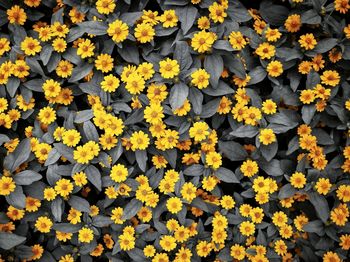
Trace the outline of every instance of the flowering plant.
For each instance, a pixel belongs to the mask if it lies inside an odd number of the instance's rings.
[[[349,257],[350,241],[349,203],[350,199],[350,121],[350,25],[348,0],[231,1],[227,0],[34,0],[12,1],[0,0],[0,164],[2,172],[0,178],[0,252],[2,261],[91,261],[95,260],[124,261],[256,261],[340,261]]]

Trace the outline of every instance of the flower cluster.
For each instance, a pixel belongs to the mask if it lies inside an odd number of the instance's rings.
[[[119,0],[25,0],[21,1],[0,1],[0,170],[0,261],[123,261],[181,262],[192,261],[315,261],[336,262],[350,257],[350,82],[350,39],[349,0],[232,1],[228,0],[159,0],[155,1]]]

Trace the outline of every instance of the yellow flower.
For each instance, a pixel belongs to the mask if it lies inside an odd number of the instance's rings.
[[[274,29],[268,28],[265,32],[266,39],[270,42],[276,42],[282,35],[279,31],[278,29]]]
[[[334,9],[340,13],[342,14],[346,14],[349,11],[350,7],[349,0],[335,0],[334,3]]]
[[[295,174],[294,172],[290,178],[290,182],[292,186],[299,189],[304,187],[306,183],[306,179],[304,174],[300,172],[295,172]]]
[[[304,104],[308,104],[312,103],[315,99],[314,91],[310,89],[305,89],[307,90],[302,90],[300,94],[300,98],[299,96],[300,101]]]
[[[41,217],[37,218],[35,225],[35,227],[39,232],[44,233],[49,233],[53,224],[51,220],[48,217],[44,216],[39,216]]]
[[[65,40],[62,38],[57,38],[52,42],[52,46],[55,51],[59,53],[63,53],[66,49],[67,48],[67,44]]]
[[[116,164],[118,165],[114,165],[111,170],[110,176],[112,180],[118,183],[123,182],[127,179],[128,174],[128,170],[127,169],[124,165],[120,164]]]
[[[147,23],[141,23],[143,24],[139,24],[136,26],[134,35],[137,40],[141,43],[147,43],[152,41],[155,35],[155,31],[151,24]]]
[[[211,252],[213,247],[211,243],[209,243],[206,241],[199,241],[197,245],[196,246],[196,251],[199,257],[207,257],[210,253]]]
[[[322,84],[329,85],[334,87],[338,85],[340,81],[340,76],[338,72],[334,70],[325,70],[321,76],[321,78]]]
[[[147,122],[154,125],[162,121],[162,117],[163,119],[165,115],[163,113],[163,107],[158,103],[152,103],[144,109],[144,117],[146,121]]]
[[[165,10],[163,14],[159,17],[159,21],[163,23],[163,27],[165,28],[174,27],[177,25],[178,20],[178,16],[176,14],[175,10],[169,9],[171,10]]]
[[[176,240],[173,236],[165,235],[161,237],[159,243],[160,245],[163,249],[164,250],[168,252],[176,248]]]
[[[43,143],[41,143],[37,145],[35,149],[34,149],[33,145],[32,147],[35,151],[34,152],[35,156],[41,161],[46,161],[47,157],[48,159],[48,154],[49,154],[52,148],[49,144]]]
[[[36,55],[36,54],[40,52],[42,48],[39,41],[38,40],[31,37],[25,37],[25,38],[21,43],[21,49],[24,53],[25,55],[30,56]]]
[[[114,0],[97,0],[96,3],[96,7],[97,11],[101,14],[109,14],[113,12],[116,6],[116,4]]]
[[[66,60],[61,60],[58,64],[56,68],[56,74],[60,77],[65,78],[69,78],[67,77],[71,76],[73,69],[73,64]]]
[[[162,77],[168,79],[173,78],[178,75],[180,71],[180,67],[177,61],[169,58],[166,58],[166,59],[159,62],[159,66],[160,66],[159,72],[160,72]]]
[[[2,176],[0,180],[0,195],[6,196],[8,195],[15,190],[16,186],[15,182],[13,181],[12,177],[10,177]]]
[[[185,182],[183,186],[182,185],[181,193],[182,197],[189,202],[192,202],[193,199],[196,198],[196,193],[197,189],[194,185],[193,183],[189,182]]]
[[[343,234],[342,236],[341,234],[340,240],[340,244],[339,244],[343,250],[349,250],[350,248],[350,235],[348,234]]]
[[[10,43],[8,39],[6,38],[0,38],[0,56],[1,56],[5,53],[11,50]]]
[[[298,32],[300,29],[302,24],[301,20],[301,16],[297,14],[293,14],[289,16],[288,17],[285,22],[284,25],[286,28],[288,32],[293,33]]]
[[[293,229],[292,226],[285,224],[280,227],[279,232],[282,238],[283,238],[287,239],[291,237],[293,233]]]
[[[222,164],[222,158],[220,154],[216,152],[208,152],[210,153],[206,154],[206,164],[214,169],[218,169]]]
[[[262,109],[263,113],[268,115],[276,113],[277,106],[275,102],[273,100],[269,99],[265,100],[262,104]]]
[[[259,141],[264,145],[268,145],[276,141],[276,135],[274,133],[272,129],[266,128],[260,130]]]
[[[80,229],[78,233],[78,238],[80,242],[85,243],[90,243],[93,239],[94,237],[93,230],[89,228],[83,227],[85,228]]]
[[[242,260],[244,259],[246,254],[245,249],[244,247],[238,244],[233,245],[230,249],[230,254],[233,258],[238,260]]]
[[[215,33],[211,32],[207,32],[203,30],[195,34],[194,35],[191,41],[191,45],[193,49],[199,53],[203,53],[210,50],[217,37]]]
[[[188,248],[181,247],[178,251],[177,250],[176,256],[174,261],[187,261],[187,262],[191,261],[192,253],[190,249]]]
[[[66,24],[62,24],[59,22],[54,22],[54,23],[51,27],[53,37],[54,36],[56,36],[60,38],[65,38],[69,31],[69,29]]]
[[[246,39],[241,32],[237,31],[232,31],[229,36],[229,41],[232,47],[237,50],[242,50],[246,45],[248,43]]]
[[[38,211],[39,207],[40,209],[41,203],[39,199],[38,199],[27,196],[26,199],[26,205],[25,210],[29,212],[34,212]]]
[[[56,193],[63,197],[67,197],[71,192],[72,194],[73,189],[73,185],[70,181],[70,180],[62,178],[57,181],[54,190],[55,188]]]
[[[74,259],[72,255],[70,254],[66,254],[68,255],[61,256],[58,262],[74,262]]]
[[[245,161],[244,161],[240,168],[240,171],[245,175],[243,176],[251,177],[258,173],[258,169],[259,170],[257,162],[249,159]]]
[[[304,232],[303,227],[305,225],[309,222],[308,216],[307,218],[306,216],[302,214],[298,216],[293,220],[293,222],[295,226],[299,231]]]
[[[208,176],[210,177],[205,177],[202,182],[202,185],[203,189],[204,189],[210,192],[210,191],[214,190],[215,187],[219,181],[216,177],[212,176]]]
[[[208,87],[209,85],[210,74],[204,69],[198,69],[192,73],[191,76],[192,80],[191,81],[192,84],[200,89],[202,89]]]
[[[151,79],[155,72],[153,68],[153,64],[146,62],[144,62],[139,65],[136,71],[137,72],[146,80],[147,80]]]
[[[75,7],[73,7],[69,12],[70,20],[71,18],[72,23],[76,23],[75,24],[83,22],[85,18],[85,14],[78,11],[79,10]]]
[[[126,233],[124,233],[118,237],[118,241],[120,245],[121,250],[128,251],[128,250],[132,250],[135,246],[135,237],[133,235]]]
[[[197,122],[193,124],[193,125],[189,130],[189,134],[192,139],[193,137],[195,141],[198,142],[202,141],[202,140],[206,139],[206,138],[209,134],[209,127],[207,123],[205,122]]]
[[[130,138],[130,141],[132,145],[131,148],[133,151],[140,150],[145,150],[149,145],[150,140],[148,135],[142,131],[136,131],[138,132],[134,132]]]
[[[273,45],[269,45],[271,44],[264,42],[266,43],[261,43],[255,51],[258,56],[260,56],[261,59],[269,59],[275,56],[275,47]]]
[[[275,61],[271,61],[267,66],[267,71],[269,76],[273,77],[277,77],[281,75],[283,72],[283,66],[281,62],[276,60]]]
[[[242,222],[239,226],[239,229],[242,235],[245,236],[250,236],[254,234],[255,232],[255,226],[252,222],[246,221]]]
[[[76,224],[81,222],[81,218],[82,212],[79,211],[73,208],[72,207],[69,211],[67,218],[68,221],[72,224]]]
[[[127,37],[129,33],[128,25],[120,20],[118,20],[118,19],[111,23],[109,23],[109,26],[107,30],[107,33],[112,39],[115,43],[120,43],[124,41]]]
[[[11,8],[7,10],[7,14],[9,22],[9,23],[13,24],[15,23],[23,26],[27,19],[27,16],[24,10],[24,9],[17,5],[15,5],[11,7]]]
[[[220,201],[220,203],[223,208],[228,210],[234,208],[235,202],[235,201],[232,196],[226,195],[222,196],[222,197]]]
[[[37,260],[41,258],[43,253],[44,253],[44,250],[42,246],[38,244],[31,246],[31,250],[33,254],[30,258],[30,260]]]
[[[133,95],[138,94],[139,94],[144,90],[145,86],[145,81],[142,76],[136,72],[130,74],[128,80],[126,81],[126,85],[125,87],[129,93]]]
[[[245,124],[254,126],[258,124],[258,122],[262,117],[261,111],[258,108],[254,107],[249,107],[248,109],[244,111],[243,118],[245,122]]]
[[[78,44],[77,55],[81,56],[82,59],[87,58],[93,56],[94,54],[95,45],[89,39],[85,39]]]
[[[38,119],[39,119],[41,123],[49,125],[49,124],[53,123],[56,119],[56,111],[50,107],[45,107],[41,109],[40,110],[38,115]]]
[[[71,130],[64,131],[62,135],[62,139],[64,144],[70,147],[75,147],[79,142],[81,138],[81,137],[80,133],[76,130],[75,129],[71,129]]]
[[[44,192],[44,199],[48,201],[51,201],[55,199],[56,197],[56,192],[54,188],[45,188],[43,194]]]
[[[336,192],[338,199],[344,202],[349,202],[350,200],[350,185],[340,185],[337,190]]]
[[[315,187],[318,193],[320,194],[327,195],[330,190],[332,186],[329,179],[327,178],[319,178],[315,185]]]
[[[46,97],[53,98],[58,96],[61,90],[61,88],[60,84],[56,81],[52,79],[49,79],[45,81],[42,86],[44,93]]]
[[[181,210],[183,205],[181,201],[178,197],[172,197],[168,199],[166,203],[166,206],[169,212],[173,213],[171,214],[175,214],[177,213]]]
[[[284,212],[280,211],[273,213],[272,220],[273,224],[279,227],[283,226],[284,225],[288,222],[288,218],[286,214]]]
[[[349,39],[350,39],[350,24],[348,24],[348,25],[344,27],[343,31],[344,33],[346,38]]]
[[[88,183],[86,174],[83,172],[79,172],[72,175],[73,180],[76,185],[81,187],[87,184]]]
[[[220,5],[216,2],[215,2],[211,5],[210,5],[208,9],[210,13],[209,12],[209,17],[216,23],[223,23],[225,18],[226,16],[227,18],[227,14],[225,11],[225,7],[222,5]]]
[[[143,10],[143,15],[141,17],[142,22],[149,23],[153,25],[157,25],[159,22],[159,20],[158,11],[147,10]]]
[[[74,151],[73,156],[76,161],[81,164],[86,164],[94,158],[94,155],[89,149],[86,145],[82,146],[78,146]]]
[[[199,18],[198,18],[197,22],[198,26],[199,29],[204,30],[209,29],[210,27],[210,21],[208,17],[207,16],[203,16]]]
[[[306,50],[310,50],[314,49],[317,44],[317,42],[313,34],[312,33],[308,33],[310,34],[307,34],[300,36],[299,43],[303,49],[304,48]]]
[[[101,70],[104,73],[111,71],[113,69],[113,65],[114,59],[108,54],[100,54],[95,61],[95,66],[97,70]]]
[[[110,74],[111,75],[104,76],[104,78],[102,82],[101,83],[101,88],[106,92],[115,92],[115,90],[119,87],[120,83],[120,80],[116,77],[114,75]]]
[[[40,5],[41,1],[42,0],[24,0],[24,2],[27,6],[32,7],[38,7]]]
[[[53,38],[52,30],[50,26],[44,26],[46,27],[42,27],[38,29],[39,37],[39,38],[42,42],[46,42],[50,40],[51,40],[52,36]]]
[[[264,217],[264,212],[262,208],[258,207],[254,208],[253,207],[250,211],[249,217],[250,216],[251,218],[253,223],[254,223],[258,224],[262,222]]]

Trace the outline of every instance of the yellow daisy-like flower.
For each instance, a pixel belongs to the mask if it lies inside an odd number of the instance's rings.
[[[174,214],[178,213],[182,208],[183,205],[180,199],[176,197],[172,197],[168,199],[166,203],[166,208],[167,206],[168,211]]]
[[[148,147],[150,140],[148,135],[142,131],[136,131],[138,132],[134,132],[130,138],[130,141],[132,145],[131,148],[133,151],[140,150],[144,150]]]
[[[118,20],[116,20],[108,25],[107,33],[112,39],[115,43],[120,43],[124,41],[127,37],[129,33],[128,25],[120,20],[116,19]]]
[[[96,7],[97,11],[101,14],[109,14],[113,12],[116,6],[115,0],[97,0],[96,3]]]
[[[209,85],[210,74],[204,69],[198,69],[192,73],[191,76],[192,80],[191,81],[192,84],[200,89],[202,89],[208,87]]]
[[[0,180],[0,195],[6,196],[8,195],[15,190],[16,186],[15,182],[14,182],[12,177],[10,177],[2,176]]]
[[[194,35],[191,41],[191,45],[193,49],[199,53],[203,53],[209,51],[211,48],[217,37],[215,33],[211,32],[207,32],[203,30],[204,31],[199,32],[195,34]]]
[[[26,23],[27,18],[26,11],[25,13],[24,9],[17,5],[15,5],[10,8],[10,9],[7,10],[7,14],[9,22],[9,23],[14,24],[24,25],[25,21]]]
[[[25,38],[21,43],[21,49],[24,53],[24,54],[29,56],[33,56],[40,52],[42,48],[39,41],[38,40],[31,37],[25,37]]]
[[[35,227],[39,232],[44,233],[49,233],[53,224],[53,222],[47,217],[45,216],[41,216],[36,220]]]
[[[310,50],[314,49],[317,44],[317,42],[313,34],[312,33],[308,33],[310,34],[307,34],[300,36],[299,43],[303,49],[304,48],[306,50]]]
[[[78,44],[77,54],[83,58],[83,59],[86,58],[93,56],[94,54],[95,45],[88,39],[86,39],[82,41]]]
[[[102,83],[101,81],[101,87],[104,91],[109,92],[115,92],[117,88],[118,88],[120,84],[120,80],[115,76],[111,74],[104,76]]]
[[[53,108],[49,107],[44,107],[39,111],[38,118],[39,119],[41,123],[49,125],[49,124],[53,123],[56,119],[56,112]]]
[[[263,145],[267,145],[271,144],[276,141],[276,136],[273,131],[272,129],[266,128],[260,130],[259,140]]]
[[[180,71],[180,67],[177,61],[169,58],[166,58],[166,59],[159,62],[159,66],[160,66],[159,72],[160,72],[162,77],[168,79],[176,77],[179,73]]]
[[[281,62],[276,60],[275,61],[271,61],[267,66],[267,71],[269,76],[273,77],[277,77],[281,75],[283,72],[283,66]]]
[[[148,23],[141,23],[143,24],[139,24],[136,26],[134,35],[137,40],[141,43],[146,43],[150,42],[154,39],[155,33],[155,31],[152,25]]]
[[[242,50],[247,44],[248,43],[246,39],[241,32],[237,31],[238,32],[232,31],[229,36],[229,41],[232,47],[237,50]]]
[[[112,70],[113,69],[113,65],[114,59],[108,54],[100,54],[95,61],[95,65],[96,69],[101,71],[104,73],[106,73]]]
[[[294,172],[290,178],[290,182],[292,186],[299,189],[304,187],[306,183],[306,178],[304,174],[300,172],[295,172],[295,174]]]
[[[78,233],[78,238],[80,242],[85,243],[90,243],[93,239],[94,237],[93,230],[89,228],[83,227],[85,228],[80,229]]]
[[[159,17],[159,21],[163,23],[163,27],[166,28],[175,27],[177,24],[178,20],[178,16],[176,14],[175,10],[167,10]]]

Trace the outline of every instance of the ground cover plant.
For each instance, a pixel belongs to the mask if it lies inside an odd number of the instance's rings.
[[[0,247],[1,261],[150,261],[154,262],[181,261],[343,261],[349,257],[350,239],[349,207],[350,197],[350,131],[350,4],[348,0],[267,0],[263,1],[213,0],[36,0],[14,1],[0,0]]]

